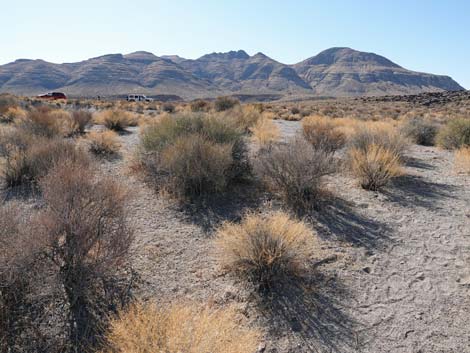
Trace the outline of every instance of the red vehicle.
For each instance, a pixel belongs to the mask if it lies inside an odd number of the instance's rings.
[[[43,99],[56,100],[63,99],[67,99],[66,95],[64,93],[58,92],[49,92],[49,93],[36,96],[38,97],[36,98]]]

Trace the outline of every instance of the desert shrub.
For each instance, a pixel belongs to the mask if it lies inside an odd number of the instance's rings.
[[[110,329],[106,336],[106,346],[103,353],[138,353],[142,352],[189,353],[206,353],[210,352],[217,353],[221,352],[228,353],[255,353],[261,336],[258,330],[251,328],[244,328],[241,324],[239,316],[233,306],[217,309],[194,303],[188,302],[172,304],[166,307],[149,304],[135,303],[110,322]]]
[[[67,335],[72,351],[87,351],[96,341],[96,336],[100,333],[104,318],[117,303],[113,301],[114,281],[120,268],[126,264],[127,254],[134,234],[128,224],[126,207],[127,193],[112,179],[96,175],[92,169],[74,161],[67,161],[59,165],[55,165],[46,176],[41,179],[40,184],[45,205],[35,220],[33,228],[36,236],[44,241],[44,252],[51,263],[64,292],[65,306],[68,313],[68,330]]]
[[[443,127],[442,127],[437,136],[437,141],[440,146],[447,149],[457,149],[466,146],[470,146],[470,119],[462,118],[457,118],[452,120],[451,120]]]
[[[380,145],[371,144],[367,146],[365,150],[362,148],[352,148],[349,152],[349,160],[352,172],[359,179],[361,187],[368,190],[378,190],[387,184],[394,177],[401,175],[400,158],[393,150],[390,150]]]
[[[208,115],[181,114],[174,117],[164,116],[154,123],[146,127],[141,136],[141,159],[143,164],[156,183],[158,188],[164,189],[178,197],[193,197],[208,193],[224,191],[233,182],[239,179],[249,171],[245,145],[243,141],[241,132],[219,117]]]
[[[436,136],[438,131],[438,127],[436,125],[421,118],[413,118],[407,120],[401,129],[402,133],[409,138],[415,143],[419,145],[429,146],[433,146],[435,141]]]
[[[223,97],[219,97],[215,100],[214,105],[215,110],[218,112],[225,111],[231,109],[236,106],[240,104],[238,100],[237,99],[232,97],[225,96]]]
[[[7,94],[0,94],[0,115],[1,115],[7,112],[8,109],[12,108],[17,106],[17,100],[14,96]]]
[[[295,115],[299,114],[300,113],[300,109],[297,107],[292,107],[290,110],[291,113]]]
[[[303,274],[309,261],[315,250],[313,233],[303,222],[292,219],[285,213],[275,212],[265,215],[249,214],[243,218],[239,224],[233,223],[225,223],[218,229],[215,242],[218,253],[219,261],[223,267],[248,280],[259,286],[263,290],[270,289],[278,282],[290,280]]]
[[[252,139],[261,146],[268,146],[275,142],[280,137],[280,133],[279,129],[272,120],[265,118],[260,118],[256,123],[250,130],[252,134]]]
[[[260,177],[272,191],[280,195],[284,202],[295,210],[299,211],[306,210],[316,205],[316,201],[322,192],[322,185],[323,177],[333,173],[336,168],[336,163],[331,154],[326,153],[320,150],[315,150],[308,142],[298,137],[285,143],[274,145],[269,149],[260,151],[255,161],[254,168],[256,172]]]
[[[470,174],[470,147],[463,147],[455,151],[455,165],[456,169],[458,172],[466,174]]]
[[[174,113],[176,109],[175,105],[171,103],[164,103],[162,106],[162,110],[167,113]]]
[[[87,138],[88,143],[89,141],[89,149],[93,154],[98,155],[110,155],[114,154],[118,152],[120,147],[118,136],[114,131],[109,130],[107,131],[99,132],[93,131],[88,133]]]
[[[115,110],[105,110],[98,113],[96,117],[96,122],[105,126],[109,129],[118,132],[124,131],[127,127],[131,125],[132,115],[128,112],[123,110],[119,110],[113,109]]]
[[[62,129],[55,116],[51,115],[51,111],[48,107],[43,109],[37,109],[32,111],[27,114],[26,118],[21,120],[18,124],[18,128],[23,130],[27,132],[32,135],[43,137],[50,138],[61,136],[63,130]]]
[[[346,138],[344,134],[336,128],[336,126],[331,122],[331,118],[326,118],[317,116],[314,116],[303,119],[302,124],[303,134],[306,140],[317,150],[322,150],[329,153],[333,153],[344,146],[346,142]]]
[[[50,139],[43,137],[38,137],[30,134],[22,130],[14,130],[10,134],[6,135],[2,145],[1,151],[5,161],[2,171],[4,182],[10,187],[24,184],[28,184],[34,186],[40,178],[47,174],[51,168],[66,161],[74,161],[82,163],[84,165],[88,165],[88,157],[71,142],[60,139]]]
[[[408,147],[408,141],[400,132],[391,127],[386,126],[383,129],[380,125],[376,128],[365,126],[355,132],[351,137],[349,141],[349,148],[361,150],[366,154],[369,151],[371,146],[379,146],[392,153],[399,158],[400,161],[404,159],[406,151]]]
[[[261,118],[261,114],[257,108],[253,106],[240,106],[240,105],[235,108],[229,110],[222,114],[223,118],[236,126],[243,131],[248,133],[256,124]]]
[[[19,120],[20,119],[25,119],[27,115],[26,111],[19,107],[9,107],[4,113],[2,116],[0,113],[0,122],[7,123],[12,123]]]
[[[192,101],[190,105],[190,108],[192,112],[201,112],[208,111],[210,107],[210,103],[204,100],[198,99],[199,100]]]
[[[73,111],[71,116],[76,126],[77,132],[78,133],[82,134],[84,133],[87,126],[91,123],[92,119],[92,114],[89,112],[81,110],[77,111]]]

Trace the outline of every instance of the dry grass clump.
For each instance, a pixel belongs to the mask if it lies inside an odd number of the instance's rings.
[[[27,112],[23,109],[19,107],[15,106],[16,107],[8,107],[6,111],[2,114],[0,114],[0,122],[5,123],[12,123],[21,119],[25,119],[27,115]]]
[[[402,174],[400,163],[400,156],[394,152],[394,151],[380,145],[370,144],[364,148],[354,147],[349,152],[349,160],[352,171],[355,176],[359,178],[361,187],[368,190],[378,190],[384,186],[394,177],[396,177]]]
[[[455,151],[455,166],[456,170],[460,173],[466,174],[470,174],[470,147],[463,147]]]
[[[433,146],[435,142],[435,138],[438,132],[438,128],[436,124],[425,120],[421,118],[416,118],[416,117],[407,120],[401,128],[401,132],[415,143],[419,145],[429,146]]]
[[[329,153],[333,153],[344,146],[346,142],[346,136],[335,125],[332,121],[332,119],[318,116],[311,116],[302,120],[302,124],[303,134],[305,138],[315,149],[324,151]]]
[[[118,132],[122,132],[128,127],[134,124],[135,116],[131,113],[124,110],[120,110],[115,109],[111,110],[105,110],[100,112],[96,114],[95,119],[96,122],[105,126],[109,129]]]
[[[225,111],[231,109],[240,104],[240,103],[237,99],[232,97],[225,96],[223,97],[219,97],[215,100],[214,105],[215,110],[218,112]]]
[[[81,110],[74,110],[71,114],[72,121],[75,123],[76,129],[76,133],[84,134],[86,128],[92,121],[92,114],[89,112]]]
[[[239,224],[233,223],[226,223],[218,230],[215,242],[218,252],[218,257],[222,266],[259,286],[262,291],[272,288],[276,283],[291,280],[302,275],[306,271],[307,265],[315,251],[315,242],[313,233],[305,223],[290,218],[288,214],[281,212],[274,212],[266,215],[250,214],[245,216]]]
[[[257,121],[254,126],[250,128],[252,134],[252,138],[258,145],[262,146],[268,146],[278,140],[280,136],[280,132],[279,128],[275,125],[273,121],[267,118],[263,117]]]
[[[86,154],[80,150],[71,142],[57,138],[51,139],[35,136],[21,129],[16,129],[4,134],[0,145],[0,152],[4,160],[2,171],[4,182],[9,187],[25,184],[35,186],[40,178],[46,175],[51,168],[66,161],[79,161],[84,164],[88,164],[88,158]]]
[[[119,150],[120,146],[118,134],[111,130],[99,132],[93,131],[88,133],[86,138],[89,144],[89,149],[93,154],[98,155],[109,155],[116,154]]]
[[[387,124],[371,123],[373,124],[362,125],[360,129],[357,129],[355,133],[351,136],[348,143],[350,148],[360,150],[367,154],[367,151],[370,150],[370,146],[379,146],[392,153],[399,158],[400,162],[404,159],[406,151],[408,147],[408,140],[395,128]]]
[[[190,198],[226,190],[230,184],[246,176],[249,171],[246,150],[241,131],[220,117],[208,114],[180,114],[173,116],[164,116],[152,124],[148,125],[142,132],[140,148],[140,161],[159,189],[164,190],[179,198]]]
[[[57,118],[60,113],[55,113],[55,116],[52,115],[50,109],[37,109],[28,113],[25,119],[21,119],[17,124],[18,128],[23,130],[32,135],[43,137],[50,138],[61,136],[63,132],[63,128],[61,126],[61,120],[57,120]],[[66,115],[66,119],[70,118]]]
[[[456,118],[449,121],[439,132],[437,136],[437,144],[446,149],[457,149],[461,147],[470,146],[470,118]]]
[[[141,353],[145,352],[186,353],[252,353],[256,352],[261,335],[258,329],[243,327],[236,310],[232,305],[226,308],[216,309],[190,302],[171,304],[165,307],[160,307],[154,304],[135,303],[110,322],[109,332],[106,336],[106,346],[102,353]]]
[[[273,145],[270,149],[260,151],[255,161],[254,168],[256,172],[260,177],[272,191],[280,195],[286,204],[297,211],[301,211],[310,209],[316,205],[319,197],[322,193],[322,187],[323,177],[333,173],[336,169],[336,162],[330,153],[326,153],[321,150],[316,150],[307,142],[303,139],[299,138],[295,138],[285,143]]]
[[[176,109],[175,105],[171,103],[164,103],[162,106],[162,111],[168,113],[174,113]]]

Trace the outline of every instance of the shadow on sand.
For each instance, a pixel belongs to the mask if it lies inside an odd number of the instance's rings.
[[[330,240],[332,236],[339,240],[347,242],[355,246],[363,247],[367,249],[373,249],[383,246],[390,241],[389,235],[390,231],[389,227],[385,224],[372,219],[368,218],[357,211],[357,205],[336,197],[332,197],[321,202],[318,211],[310,213],[307,218],[313,225],[320,237]]]
[[[181,205],[179,210],[183,212],[186,218],[191,222],[201,227],[205,232],[209,232],[213,230],[223,222],[226,221],[239,222],[245,213],[252,211],[259,210],[265,200],[256,186],[250,186],[244,185],[239,188],[223,194],[216,194],[203,199],[199,199],[193,203]]]
[[[355,330],[359,325],[345,311],[340,301],[347,300],[347,292],[335,277],[327,277],[316,272],[311,278],[279,285],[267,294],[260,294],[258,300],[260,310],[269,322],[270,334],[276,337],[281,337],[287,335],[294,336],[298,344],[298,352],[340,352],[345,350],[349,351],[358,345],[359,339]]]
[[[404,175],[392,181],[391,185],[382,192],[387,197],[388,201],[397,203],[405,207],[414,207],[418,206],[428,208],[435,208],[440,199],[453,197],[452,192],[458,190],[455,186],[430,182],[421,177],[414,175]]]

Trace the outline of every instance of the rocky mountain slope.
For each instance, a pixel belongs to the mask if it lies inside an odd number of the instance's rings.
[[[125,55],[119,54],[106,55],[75,63],[55,64],[39,60],[20,59],[12,63],[0,66],[0,92],[8,92],[24,95],[33,95],[53,90],[60,90],[72,96],[123,95],[130,93],[141,93],[149,95],[166,94],[178,95],[186,99],[201,97],[212,97],[224,94],[265,94],[342,96],[412,94],[450,90],[463,90],[461,86],[449,77],[415,72],[407,70],[379,55],[357,51],[347,48],[330,48],[313,57],[294,65],[282,64],[261,53],[251,56],[242,50],[223,53],[212,53],[195,60],[185,59],[175,55],[158,57],[151,53],[141,51]]]

